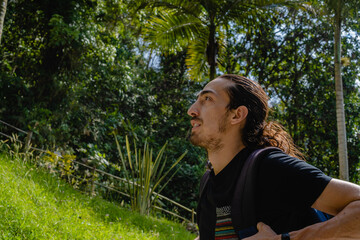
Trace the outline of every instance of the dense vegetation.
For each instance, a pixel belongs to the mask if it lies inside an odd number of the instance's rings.
[[[186,139],[190,122],[185,112],[194,99],[195,94],[209,80],[208,76],[213,74],[230,73],[242,74],[260,82],[271,98],[270,104],[274,107],[270,117],[283,123],[298,144],[306,154],[308,161],[332,176],[338,176],[338,163],[335,106],[334,69],[333,55],[334,51],[332,12],[315,13],[291,4],[281,8],[280,1],[259,1],[271,6],[255,6],[245,3],[237,8],[232,8],[221,1],[192,1],[185,7],[185,1],[157,1],[73,0],[51,1],[18,0],[8,2],[0,51],[0,119],[11,124],[34,133],[32,143],[38,147],[75,155],[78,160],[84,159],[93,166],[121,175],[110,163],[120,163],[113,134],[117,134],[120,145],[124,146],[126,134],[141,147],[146,140],[154,149],[159,149],[168,141],[166,152],[169,168],[182,153],[189,151],[179,165],[180,169],[164,190],[163,194],[191,208],[195,208],[199,179],[204,170],[206,155],[203,151],[190,145]],[[342,47],[344,92],[351,182],[359,182],[360,154],[359,128],[360,124],[359,73],[360,44],[359,37],[360,27],[358,19],[349,17],[344,24]],[[159,26],[165,28],[192,21],[192,15],[176,18],[188,6],[200,17],[194,28],[177,32],[175,40],[170,41],[154,36],[154,31],[161,33]],[[0,124],[1,132],[9,134],[13,131]],[[224,13],[227,17],[221,17],[227,6],[234,11]],[[328,1],[313,1],[319,3],[316,7],[322,7]],[[202,58],[202,66],[194,66],[198,58]],[[214,43],[203,36],[214,36]],[[209,19],[214,20],[214,26],[207,25]],[[164,18],[165,22],[160,22],[156,17]],[[192,35],[194,30],[199,31],[199,35]]]

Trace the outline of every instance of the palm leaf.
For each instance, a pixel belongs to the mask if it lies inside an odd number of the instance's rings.
[[[188,48],[187,53],[186,64],[189,70],[190,77],[194,79],[195,80],[201,79],[201,74],[205,72],[207,72],[208,68],[207,61],[207,57],[206,53],[208,37],[208,33],[204,31],[199,37],[196,41],[191,42],[191,43]]]
[[[154,43],[158,43],[159,45],[167,50],[174,51],[179,50],[183,47],[188,45],[189,41],[196,39],[198,34],[202,27],[200,20],[190,15],[177,15],[175,11],[165,11],[156,16],[157,17],[152,17],[150,21],[146,26],[144,30],[145,40],[148,40]]]
[[[190,15],[196,18],[200,18],[203,12],[203,7],[201,3],[202,2],[197,1],[179,0],[167,0],[163,1],[146,1],[152,7],[158,8],[161,10],[172,10],[176,11],[179,15],[183,14]]]
[[[220,28],[220,30],[218,32],[217,45],[218,43],[218,52],[217,63],[221,66],[223,66],[225,61],[224,57],[227,57],[225,56],[226,48],[226,33],[224,28]]]

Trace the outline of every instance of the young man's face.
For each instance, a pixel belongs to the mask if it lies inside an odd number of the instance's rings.
[[[230,101],[230,99],[226,91],[226,87],[233,83],[230,81],[219,78],[208,83],[201,92],[200,92],[196,101],[188,110],[188,115],[192,116],[191,122],[192,128],[190,140],[193,144],[204,148],[208,150],[215,150],[222,147],[222,138],[226,132],[229,125],[229,111],[227,107]]]

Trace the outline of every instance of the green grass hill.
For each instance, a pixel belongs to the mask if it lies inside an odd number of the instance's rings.
[[[193,239],[197,236],[186,231],[183,225],[164,219],[142,216],[126,208],[121,207],[115,203],[109,202],[99,197],[90,197],[75,190],[63,181],[47,172],[2,154],[0,160],[0,239],[125,239],[164,239],[168,240],[175,239]]]

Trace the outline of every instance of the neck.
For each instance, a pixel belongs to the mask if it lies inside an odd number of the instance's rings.
[[[217,175],[221,170],[225,168],[236,155],[238,153],[243,149],[245,148],[245,146],[242,142],[241,138],[230,138],[223,140],[222,148],[213,151],[209,150],[208,151],[208,158],[211,163],[214,170],[215,175]]]

